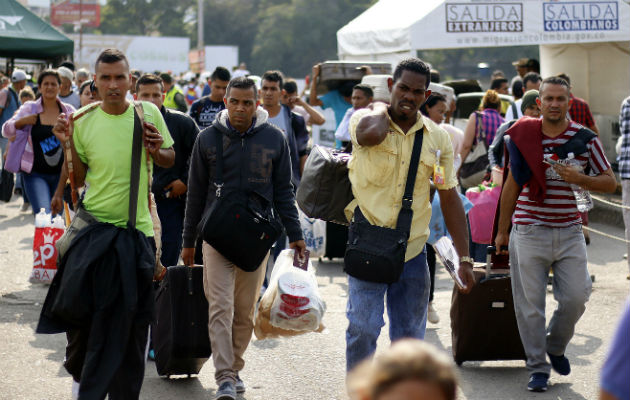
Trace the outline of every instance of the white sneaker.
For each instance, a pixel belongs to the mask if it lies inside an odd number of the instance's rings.
[[[433,305],[431,301],[428,306],[428,321],[433,324],[435,324],[439,323],[440,319],[438,314]]]

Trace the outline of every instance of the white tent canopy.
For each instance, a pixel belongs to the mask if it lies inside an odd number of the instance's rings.
[[[531,0],[510,1],[446,0],[380,0],[337,32],[339,58],[343,60],[360,59],[396,59],[419,50],[481,47],[558,44],[626,41],[630,39],[630,4],[620,0],[601,1]]]

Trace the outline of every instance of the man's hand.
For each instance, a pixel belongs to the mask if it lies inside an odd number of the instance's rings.
[[[320,64],[317,64],[312,67],[312,76],[311,78],[313,83],[316,79],[320,74],[321,68]]]
[[[459,289],[460,293],[466,294],[470,293],[475,283],[473,271],[473,265],[468,262],[462,262],[459,269],[458,274],[465,286],[463,289]]]
[[[144,144],[146,148],[151,154],[155,156],[157,152],[159,152],[164,140],[162,136],[157,129],[152,123],[144,122]]]
[[[291,242],[289,245],[290,249],[294,249],[295,250],[299,253],[299,257],[301,258],[305,257],[305,255],[306,245],[304,240],[297,240],[299,241]]]
[[[504,254],[508,254],[507,248],[509,244],[509,234],[501,232],[498,232],[496,238],[495,237],[496,254],[499,255]]]
[[[58,117],[56,122],[52,130],[53,133],[58,140],[63,143],[68,139],[69,126],[69,122],[65,113],[61,113]]]
[[[194,261],[195,249],[196,248],[193,247],[189,248],[183,248],[182,250],[181,257],[183,261],[184,265],[191,267],[194,266]]]
[[[170,194],[169,197],[174,198],[178,198],[182,195],[186,193],[187,189],[187,188],[186,184],[179,179],[177,179],[165,186],[165,189],[170,190]]]
[[[569,165],[559,164],[553,164],[553,168],[564,181],[570,184],[575,184],[580,185],[583,179],[586,175],[573,166]]]
[[[55,192],[51,200],[51,214],[54,215],[60,214],[63,209],[63,198],[62,194]]]

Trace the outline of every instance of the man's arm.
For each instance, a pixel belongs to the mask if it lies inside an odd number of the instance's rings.
[[[322,101],[318,98],[317,87],[317,82],[320,72],[320,63],[312,67],[311,82],[310,88],[309,101],[310,105],[315,106],[321,106],[323,105]]]
[[[614,174],[610,168],[598,175],[594,176],[589,176],[571,166],[559,164],[555,164],[553,168],[564,181],[571,184],[576,184],[586,190],[591,191],[605,193],[611,193],[615,191],[617,187],[617,183]]]
[[[465,212],[460,198],[456,188],[444,190],[438,190],[440,198],[440,203],[445,222],[449,233],[453,240],[454,246],[459,256],[469,256],[469,251],[468,244],[469,242]],[[461,263],[459,273],[461,278],[466,287],[460,291],[463,293],[469,293],[474,285],[474,276],[472,270],[472,264],[468,263]]]
[[[499,205],[499,217],[497,235],[495,239],[495,243],[497,254],[507,254],[507,250],[505,250],[509,243],[509,230],[511,221],[516,205],[518,197],[521,191],[521,187],[518,185],[513,176],[511,170],[509,170],[508,176],[503,185]]]
[[[301,97],[296,97],[296,104],[302,106],[306,111],[309,114],[310,118],[309,122],[313,125],[323,125],[326,121],[324,116],[310,105],[307,102],[303,101]]]
[[[384,103],[373,103],[371,112],[361,118],[356,128],[356,138],[359,145],[364,146],[374,146],[383,142],[387,136],[389,124],[388,106]]]

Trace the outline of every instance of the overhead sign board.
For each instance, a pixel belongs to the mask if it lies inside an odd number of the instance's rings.
[[[365,55],[406,53],[417,50],[526,45],[536,45],[605,42],[618,42],[630,40],[630,0],[421,0],[379,0],[376,4],[342,28],[337,33],[339,56],[343,59],[355,59]]]
[[[57,0],[52,2],[50,12],[51,24],[55,26],[60,26],[66,24],[77,24],[80,22],[85,26],[98,27],[100,24],[100,5],[97,0]]]

